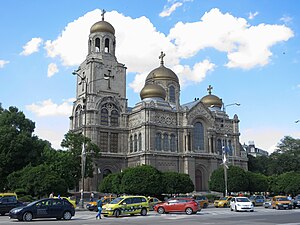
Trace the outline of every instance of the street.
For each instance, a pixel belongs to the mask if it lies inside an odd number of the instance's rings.
[[[117,218],[111,217],[98,220],[95,219],[96,213],[88,211],[76,211],[76,215],[69,221],[59,221],[55,219],[37,219],[30,222],[26,222],[26,224],[41,224],[45,225],[56,224],[74,224],[78,225],[99,224],[114,225],[118,224],[127,225],[137,225],[141,224],[146,225],[161,224],[184,225],[204,225],[215,224],[230,225],[234,224],[253,225],[300,225],[300,209],[284,210],[266,209],[262,207],[256,207],[254,212],[233,212],[228,208],[215,208],[211,207],[206,209],[203,209],[195,215],[188,215],[180,213],[172,214],[164,214],[160,215],[155,212],[149,212],[147,216],[128,216]],[[8,216],[0,216],[0,224],[19,224],[25,223],[14,220],[10,220]]]

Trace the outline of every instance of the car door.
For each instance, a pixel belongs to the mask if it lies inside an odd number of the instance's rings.
[[[36,211],[35,213],[37,218],[48,218],[50,214],[49,209],[50,211],[50,205],[52,204],[52,200],[50,199],[45,199],[40,201],[35,204],[35,211]]]
[[[179,200],[177,199],[173,199],[169,200],[165,207],[167,212],[172,212],[177,211],[178,206],[179,202]]]
[[[63,201],[60,199],[55,199],[51,200],[51,202],[49,206],[49,212],[48,216],[51,217],[60,218],[62,217],[63,209]]]

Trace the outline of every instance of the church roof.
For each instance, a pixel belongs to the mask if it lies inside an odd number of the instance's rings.
[[[192,102],[190,102],[182,105],[180,105],[184,108],[188,107],[186,108],[190,109],[200,102],[199,98],[198,100],[196,100]]]
[[[106,32],[110,33],[114,35],[115,34],[115,30],[113,26],[108,22],[104,21],[104,18],[105,10],[103,10],[101,16],[102,14],[102,21],[99,21],[94,24],[90,29],[90,33],[102,32]]]

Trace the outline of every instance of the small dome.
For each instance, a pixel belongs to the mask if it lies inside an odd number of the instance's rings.
[[[210,94],[205,96],[200,100],[205,106],[210,107],[217,107],[221,108],[223,104],[222,100],[218,97],[214,95]]]
[[[99,21],[94,24],[90,29],[90,33],[102,32],[106,32],[110,33],[114,35],[115,34],[115,30],[113,26],[109,23],[103,20],[101,21]]]
[[[161,98],[165,100],[166,96],[166,92],[160,85],[156,84],[146,84],[142,90],[141,89],[140,96],[142,100],[146,98],[157,97]]]

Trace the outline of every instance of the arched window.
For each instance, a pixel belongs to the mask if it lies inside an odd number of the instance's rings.
[[[220,155],[222,155],[222,143],[221,139],[218,139],[217,142],[217,153]]]
[[[103,179],[108,176],[108,175],[112,173],[111,170],[107,169],[104,169],[103,172]]]
[[[130,145],[130,152],[133,152],[133,138],[131,134],[129,143]]]
[[[176,144],[176,138],[174,134],[171,134],[170,139],[170,148],[171,152],[176,152],[177,151]]]
[[[142,151],[142,135],[143,134],[139,133],[138,142],[139,143],[138,146],[138,151]]]
[[[175,103],[175,90],[174,86],[170,86],[169,89],[169,101],[173,103]]]
[[[95,50],[96,52],[100,52],[100,40],[101,39],[97,38],[95,40]]]
[[[165,151],[169,151],[169,140],[168,135],[166,132],[163,136],[163,150]]]
[[[134,138],[134,152],[137,152],[137,136],[135,133]]]
[[[106,108],[102,108],[101,111],[101,125],[109,126],[108,125],[108,110]]]
[[[119,114],[117,110],[112,110],[111,113],[111,126],[114,126],[115,127],[119,125],[119,119],[118,121],[119,117]]]
[[[194,134],[193,138],[193,142],[194,146],[193,147],[195,151],[205,150],[204,149],[204,130],[203,126],[201,122],[196,122],[194,125],[194,130],[193,134]]]
[[[155,148],[157,151],[161,151],[161,133],[156,133],[155,142]]]
[[[105,46],[104,51],[107,53],[109,53],[109,40],[107,37],[105,40]]]
[[[228,147],[227,145],[228,151],[228,153],[231,157],[233,154],[233,149],[231,140],[228,140]]]

